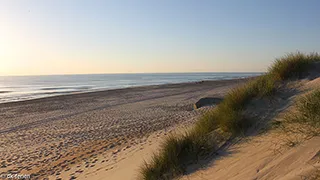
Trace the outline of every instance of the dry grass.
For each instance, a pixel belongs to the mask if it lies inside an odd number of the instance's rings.
[[[283,80],[291,78],[299,78],[303,77],[305,72],[309,69],[312,64],[312,63],[320,61],[320,57],[318,53],[304,54],[299,52],[297,53],[292,53],[285,56],[276,60],[273,65],[269,68],[269,73],[275,78],[279,80]]]
[[[310,138],[316,136],[320,136],[320,88],[299,98],[296,102],[294,107],[291,111],[287,112],[282,121],[279,121],[280,125],[281,131],[287,133],[288,137],[304,136],[304,138]]]

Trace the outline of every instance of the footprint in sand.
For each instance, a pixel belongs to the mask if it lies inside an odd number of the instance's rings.
[[[108,168],[107,167],[106,171],[112,170],[114,168],[112,167]]]
[[[74,172],[77,173],[81,174],[81,173],[84,171],[80,169]]]

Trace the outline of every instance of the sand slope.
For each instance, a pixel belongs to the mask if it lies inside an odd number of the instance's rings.
[[[320,168],[320,158],[319,154],[320,150],[320,138],[316,137],[309,140],[296,147],[290,148],[283,146],[282,141],[275,135],[261,135],[263,136],[252,138],[254,139],[230,147],[226,152],[222,152],[207,168],[200,170],[190,175],[184,177],[181,179],[204,180],[202,179],[219,180],[237,180],[241,179],[245,180],[262,179],[260,180],[281,179],[304,179],[301,177],[307,177],[311,174],[316,171],[316,168]]]

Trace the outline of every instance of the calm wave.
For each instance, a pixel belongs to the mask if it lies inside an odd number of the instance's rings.
[[[244,78],[260,75],[262,73],[168,73],[166,74],[107,74],[85,75],[64,75],[42,76],[14,76],[0,77],[0,103],[26,100],[45,97],[67,94],[92,91],[102,90],[123,88],[136,86],[155,85],[171,83],[192,82],[206,80],[220,80]]]

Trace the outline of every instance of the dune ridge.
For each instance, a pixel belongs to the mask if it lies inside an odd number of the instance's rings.
[[[167,138],[159,152],[154,155],[150,161],[144,164],[141,168],[141,179],[172,179],[180,176],[186,173],[189,166],[197,162],[204,157],[213,153],[224,147],[238,137],[253,135],[257,133],[266,123],[274,118],[280,110],[286,108],[291,98],[301,93],[298,89],[289,85],[304,78],[313,79],[320,77],[319,67],[320,57],[317,53],[305,54],[298,52],[289,54],[281,58],[277,59],[266,74],[252,80],[243,85],[232,90],[217,107],[207,112],[198,120],[193,128],[182,135],[174,136]],[[280,102],[275,103],[270,102],[275,98]],[[316,109],[311,113],[317,113]],[[303,110],[307,112],[308,107]],[[307,120],[314,116],[310,116]],[[319,109],[319,106],[314,107]],[[319,122],[319,119],[314,120]]]

